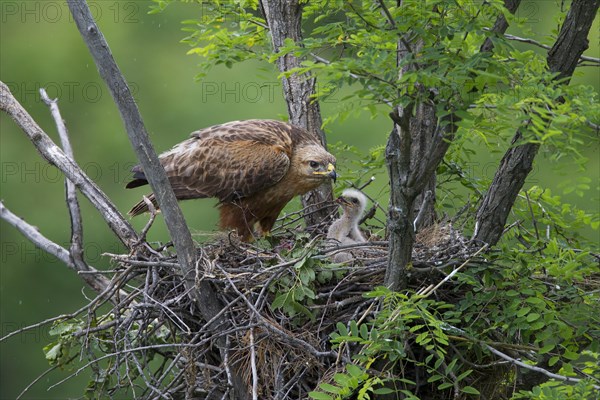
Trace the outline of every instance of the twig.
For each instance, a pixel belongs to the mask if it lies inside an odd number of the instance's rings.
[[[22,398],[22,396],[26,394],[32,386],[38,382],[48,374],[58,368],[60,368],[58,364],[49,368],[42,373],[25,387],[21,392],[16,398],[15,400],[18,400]],[[67,361],[67,364],[73,360],[78,356],[76,355],[71,358],[71,359]]]
[[[241,292],[225,272],[220,265],[216,266],[223,272],[231,287],[241,298],[258,319],[262,326],[273,333],[274,333],[289,344],[292,344],[316,357],[314,358],[327,357],[337,357],[334,351],[319,351],[307,342],[303,340],[287,334],[279,328],[275,327],[271,321],[267,320]]]
[[[310,53],[310,56],[314,58],[318,62],[328,65],[330,65],[331,61],[314,53]],[[390,107],[395,107],[392,101],[385,98],[380,98],[381,101]],[[358,80],[361,79],[361,75],[353,72],[349,72],[348,75],[353,78]],[[366,77],[381,81],[381,78],[373,75],[369,75]],[[367,85],[367,88],[373,90],[374,93],[376,93],[371,85]],[[389,82],[384,81],[382,82],[387,83],[394,87],[394,85]]]
[[[254,338],[254,328],[250,328],[249,332],[250,348],[252,379],[252,400],[258,400],[258,376],[256,362],[256,352]]]
[[[570,382],[575,383],[580,381],[583,379],[577,378],[569,377],[553,373],[542,368],[537,366],[527,364],[515,359],[485,343],[481,341],[481,344],[491,352],[504,359],[520,367],[533,371],[540,373],[550,378],[566,382]],[[600,390],[600,385],[592,385],[593,389]]]
[[[145,384],[147,388],[149,388],[152,392],[156,393],[159,397],[167,400],[171,399],[171,397],[166,395],[157,388],[155,387],[149,382],[143,369],[134,353],[132,353],[132,357],[131,357],[136,368],[138,372],[138,376],[142,376],[141,377]],[[136,398],[136,396],[133,397]]]
[[[142,346],[128,349],[124,349],[116,352],[105,354],[88,362],[78,369],[73,373],[59,381],[48,387],[48,391],[60,385],[70,379],[78,375],[89,367],[105,359],[130,353],[149,350],[154,350],[162,348],[179,348],[196,347],[201,344],[196,343],[192,344],[188,343],[170,343],[166,344],[155,344],[146,346]],[[206,339],[201,343],[210,342],[211,339]]]
[[[153,267],[160,266],[158,267],[180,268],[178,263],[169,262],[160,260],[158,261],[148,261],[130,259],[132,258],[128,255],[126,255],[107,253],[102,253],[102,256],[107,256],[122,263],[134,266],[147,267]]]
[[[550,378],[562,381],[575,383],[581,381],[582,379],[558,375],[537,366],[524,363],[496,349],[489,344],[483,341],[471,338],[466,331],[457,327],[450,325],[448,325],[449,330],[457,332],[468,338],[468,339],[478,343],[485,348],[494,354],[507,361],[520,367],[540,373]],[[531,352],[537,349],[526,347],[522,349]],[[593,389],[600,390],[600,386],[596,385],[592,385]],[[523,346],[515,346],[513,345],[509,347],[518,349]],[[502,343],[495,343],[498,345],[505,345]]]
[[[2,201],[0,201],[0,217],[14,227],[37,247],[56,257],[71,269],[77,271],[78,269],[72,260],[68,251],[64,248],[47,238],[39,232],[37,228],[29,224],[21,218],[17,216],[5,207]],[[90,274],[83,277],[84,281],[97,292],[101,293],[110,285],[110,281],[103,276],[96,274]],[[88,267],[88,272],[96,271],[93,267]]]
[[[17,216],[5,207],[2,201],[0,201],[0,217],[6,221],[20,232],[30,241],[39,248],[54,256],[71,268],[76,269],[69,257],[68,251],[64,248],[48,239],[39,232],[37,228],[29,224],[21,218]]]
[[[227,335],[225,341],[226,345],[224,350],[223,363],[225,370],[226,373],[228,386],[233,387],[233,384],[231,371],[229,365],[229,351],[231,347],[231,340],[229,335]]]
[[[148,197],[144,195],[143,200],[147,207],[150,214],[150,217],[148,221],[140,233],[140,242],[142,243],[146,242],[146,236],[149,230],[153,224],[157,214],[157,211],[153,204],[148,198]]]
[[[543,44],[533,39],[528,38],[524,38],[509,34],[503,34],[506,39],[534,45],[538,47],[542,48],[549,51],[552,47],[548,45]],[[591,62],[596,64],[600,64],[600,58],[596,58],[582,55],[579,60]]]
[[[427,190],[424,195],[423,198],[422,203],[416,218],[414,219],[413,226],[414,231],[417,232],[422,226],[422,220],[424,217],[425,213],[429,206],[433,198],[433,194],[431,190]]]
[[[74,318],[85,310],[91,306],[88,304],[83,307],[72,313],[68,314],[64,314],[44,320],[35,324],[30,325],[11,332],[0,338],[0,343],[9,338],[15,335],[20,334],[26,331],[32,330],[56,321],[64,319],[70,319]]]
[[[449,274],[436,285],[434,286],[431,285],[418,291],[417,294],[418,294],[424,297],[428,297],[430,295],[442,285],[449,280],[461,269],[466,265],[475,257],[484,250],[488,248],[488,244],[484,244],[483,246],[472,255],[458,267]]]
[[[389,10],[385,4],[382,0],[378,0],[377,2],[378,2],[391,27],[395,29],[396,28],[396,24]]]

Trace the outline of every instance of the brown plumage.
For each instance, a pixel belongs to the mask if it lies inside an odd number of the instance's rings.
[[[282,209],[292,198],[314,189],[330,179],[336,179],[335,158],[325,150],[314,135],[303,129],[283,122],[272,120],[248,120],[231,122],[214,126],[192,133],[190,138],[180,143],[160,156],[160,161],[164,168],[178,200],[215,197],[219,200],[220,226],[224,229],[235,229],[245,241],[252,237],[254,225],[258,223],[261,234],[268,233]],[[148,183],[139,164],[132,169],[134,179],[127,184],[126,188],[134,188]],[[147,205],[141,200],[128,213],[135,216],[148,211]],[[148,197],[156,206],[156,201],[153,194]]]

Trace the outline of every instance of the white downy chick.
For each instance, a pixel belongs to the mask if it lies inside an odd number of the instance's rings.
[[[348,244],[366,242],[365,238],[358,226],[360,220],[366,207],[367,201],[366,196],[359,191],[354,189],[346,189],[336,201],[341,205],[343,212],[342,216],[332,223],[328,231],[327,238],[336,240],[342,244]]]

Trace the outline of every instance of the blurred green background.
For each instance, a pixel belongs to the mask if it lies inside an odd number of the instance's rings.
[[[148,15],[150,1],[95,1],[90,6],[111,47],[114,56],[131,86],[156,150],[160,153],[186,137],[193,130],[230,120],[254,118],[285,118],[287,113],[276,72],[272,66],[254,63],[215,69],[201,82],[194,82],[199,60],[194,56],[186,56],[187,47],[179,42],[183,37],[180,20],[200,17],[209,10],[196,4],[173,4],[162,14]],[[46,107],[39,99],[38,88],[46,87],[50,96],[59,98],[59,105],[69,130],[77,161],[125,214],[146,190],[123,190],[135,157],[112,99],[100,79],[90,56],[72,21],[65,2],[43,1],[1,1],[0,6],[0,80],[8,84],[13,93],[46,132],[58,141],[54,124]],[[51,317],[78,309],[93,295],[73,272],[23,239],[12,227],[2,221],[0,225],[1,244],[0,303],[2,335]],[[0,114],[0,197],[8,208],[37,227],[50,239],[67,246],[70,230],[64,199],[64,186],[61,174],[42,160],[26,137],[5,114]],[[13,399],[35,378],[48,368],[41,348],[52,340],[46,326],[0,342],[0,398]],[[357,112],[357,117],[327,126],[328,143],[343,142],[365,151],[384,144],[391,124],[386,116],[373,119]],[[111,265],[102,253],[118,253],[124,250],[89,203],[80,196],[84,219],[86,259],[97,268],[107,268]],[[54,371],[41,379],[24,398],[61,399],[81,397],[88,378],[88,371],[47,392],[46,388],[74,371]],[[536,39],[551,44],[548,35],[557,25],[553,17],[557,6],[555,1],[524,1],[520,9]],[[213,199],[182,203],[189,226],[198,240],[204,240],[215,230],[216,218]],[[587,210],[598,209],[598,178],[600,174],[600,161],[597,146],[583,149],[590,160],[587,176],[593,179],[593,189],[587,198],[565,197]],[[541,154],[529,182],[557,189],[560,182],[570,179],[567,165],[562,176]],[[480,151],[470,171],[492,178],[499,156]],[[367,189],[373,197],[385,205],[387,199],[385,171],[381,171],[376,182]],[[578,73],[573,83],[586,83],[600,89],[598,69],[588,67]],[[324,117],[342,106],[341,98],[350,91],[346,90],[321,105]],[[157,221],[149,236],[149,240],[166,241],[168,237],[162,221]],[[586,55],[599,57],[598,19]],[[351,176],[352,164],[343,157],[338,157],[342,175]],[[147,220],[142,216],[131,221],[139,230]],[[591,231],[585,234],[598,241],[598,232]],[[297,202],[290,205],[290,210],[298,206]]]

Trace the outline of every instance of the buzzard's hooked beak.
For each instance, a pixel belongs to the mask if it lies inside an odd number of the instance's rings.
[[[330,177],[335,183],[338,176],[335,170],[335,166],[331,163],[329,163],[327,167],[327,170],[322,172],[313,172],[313,174],[320,175],[326,175],[329,177]]]

